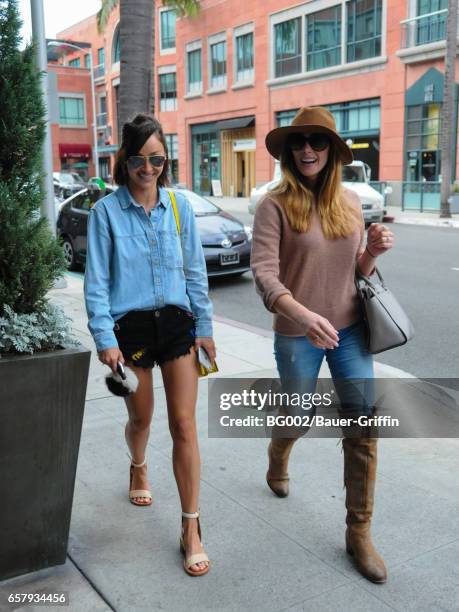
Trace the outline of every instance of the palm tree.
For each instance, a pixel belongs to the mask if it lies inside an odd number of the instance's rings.
[[[122,125],[137,112],[155,112],[154,34],[155,4],[154,0],[101,0],[101,8],[97,15],[97,23],[99,32],[103,32],[106,26],[111,13],[119,4],[120,8],[120,47],[121,51],[120,72],[119,125]],[[168,6],[176,10],[178,15],[182,17],[192,17],[198,14],[200,6],[199,0],[163,0],[163,5]]]
[[[453,137],[455,147],[454,118],[456,114],[454,106],[456,82],[455,84],[455,77],[457,22],[458,0],[448,0],[447,29],[447,34],[445,64],[444,90],[442,114],[441,147],[441,173],[442,177],[441,190],[441,204],[440,217],[445,218],[451,217],[450,206],[448,200],[450,193],[450,189],[452,173],[452,159]]]

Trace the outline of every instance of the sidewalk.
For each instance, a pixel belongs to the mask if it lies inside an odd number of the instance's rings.
[[[123,401],[107,393],[103,380],[106,371],[93,351],[75,491],[67,564],[0,583],[0,610],[34,610],[29,606],[13,608],[6,600],[9,593],[69,592],[71,612],[128,611],[263,611],[364,612],[459,611],[459,439],[387,439],[381,440],[373,533],[375,543],[387,563],[389,577],[386,585],[373,585],[358,574],[344,550],[345,515],[341,449],[337,439],[308,439],[297,442],[290,463],[291,493],[287,499],[276,498],[265,485],[267,440],[261,439],[208,439],[207,434],[207,380],[199,381],[198,422],[202,459],[201,513],[204,545],[213,563],[208,576],[194,580],[184,573],[178,547],[180,524],[180,505],[171,466],[171,442],[167,424],[164,393],[159,370],[154,370],[155,414],[147,455],[154,502],[151,508],[136,508],[127,501],[129,466],[123,432],[126,416]],[[276,375],[270,336],[217,319],[215,333],[221,375],[260,377]],[[52,291],[52,296],[74,320],[75,332],[84,345],[93,348],[83,308],[81,276],[67,275],[68,287]],[[378,377],[404,377],[404,373],[377,363],[376,370]]]
[[[421,212],[409,210],[402,211],[400,207],[388,206],[386,209],[387,217],[393,217],[395,223],[436,226],[437,227],[446,227],[459,228],[459,215],[455,214],[449,219],[440,219],[439,212]],[[248,213],[248,208],[249,198],[221,197],[209,197],[210,200],[225,210],[236,215],[239,213]],[[252,225],[253,222],[253,216],[250,215]]]

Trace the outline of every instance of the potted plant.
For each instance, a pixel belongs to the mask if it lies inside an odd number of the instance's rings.
[[[459,213],[459,183],[455,182],[451,187],[451,195],[449,199],[450,207],[450,212],[453,213]]]
[[[20,23],[15,0],[0,0],[0,98],[2,102],[0,128],[0,470],[2,477],[2,498],[0,506],[1,543],[0,550],[0,580],[65,562],[74,485],[88,373],[90,352],[71,340],[68,318],[47,300],[47,293],[65,269],[62,248],[39,212],[43,196],[40,177],[41,151],[45,132],[44,111],[39,74],[35,68],[33,48],[20,49]]]

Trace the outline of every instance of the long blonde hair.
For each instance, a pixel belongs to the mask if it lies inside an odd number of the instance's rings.
[[[352,234],[361,223],[361,213],[346,199],[341,186],[342,174],[341,165],[336,148],[330,142],[327,164],[319,174],[314,191],[307,187],[295,164],[293,156],[286,140],[280,159],[282,175],[281,181],[272,189],[268,193],[276,196],[284,209],[292,229],[299,232],[307,232],[310,226],[314,197],[317,203],[317,209],[324,234],[327,239],[345,238]]]

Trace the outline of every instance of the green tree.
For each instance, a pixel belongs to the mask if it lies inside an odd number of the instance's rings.
[[[120,93],[119,124],[122,125],[137,112],[155,112],[154,69],[154,34],[155,4],[154,0],[102,0],[100,10],[97,15],[97,21],[99,32],[103,32],[108,22],[111,13],[119,4],[120,8],[120,46],[121,50],[120,71]],[[198,14],[200,5],[199,0],[163,0],[163,5],[175,9],[178,15],[182,17],[193,17]]]
[[[33,47],[29,46],[24,50],[20,51],[20,22],[16,0],[0,0],[0,98],[1,102],[0,119],[0,316],[5,315],[5,306],[9,306],[17,314],[39,312],[46,307],[45,295],[65,269],[62,248],[51,232],[46,219],[40,218],[40,207],[44,196],[41,185],[41,152],[45,133],[44,106],[40,85],[40,76],[35,67]]]

